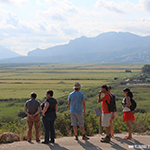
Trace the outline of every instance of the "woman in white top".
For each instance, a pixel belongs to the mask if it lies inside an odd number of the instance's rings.
[[[123,122],[125,122],[126,120],[128,127],[129,135],[124,138],[127,139],[131,139],[132,137],[132,132],[131,121],[134,121],[135,119],[135,118],[132,111],[131,111],[129,107],[131,106],[131,99],[133,98],[133,94],[130,90],[129,88],[125,88],[123,91],[123,92],[125,96],[125,98],[124,98],[122,103],[123,109]]]

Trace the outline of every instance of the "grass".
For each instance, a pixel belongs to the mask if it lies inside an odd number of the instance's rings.
[[[25,64],[4,64],[0,66],[0,89],[1,93],[0,95],[0,99],[18,99],[21,101],[1,101],[0,110],[1,114],[5,115],[9,114],[14,115],[18,114],[18,112],[23,111],[24,104],[26,100],[30,98],[30,93],[34,91],[38,94],[37,99],[42,102],[48,89],[53,89],[54,93],[54,97],[63,105],[59,105],[60,111],[62,112],[67,110],[67,98],[69,93],[73,90],[72,88],[75,82],[79,81],[81,83],[82,87],[81,91],[85,94],[86,100],[87,110],[93,110],[101,106],[97,102],[97,94],[102,84],[111,84],[113,87],[112,92],[116,95],[118,108],[121,112],[121,108],[120,104],[124,96],[122,90],[126,85],[120,85],[120,82],[132,77],[138,75],[141,71],[142,64]],[[148,106],[148,96],[150,91],[149,87],[132,85],[131,88],[134,91],[136,91],[135,96],[135,100],[137,100],[139,104],[138,106],[141,110],[143,108],[147,111],[149,111]],[[133,73],[126,73],[125,70],[130,69]],[[118,80],[114,80],[115,77]]]

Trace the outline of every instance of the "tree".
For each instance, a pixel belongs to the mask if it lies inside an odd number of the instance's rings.
[[[147,64],[142,67],[142,71],[143,73],[147,73],[150,74],[150,65],[148,64]]]

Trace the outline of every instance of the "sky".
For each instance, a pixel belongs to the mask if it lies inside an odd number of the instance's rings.
[[[0,0],[0,45],[11,50],[16,52],[22,55],[27,55],[28,52],[33,50],[37,48],[43,49],[55,46],[64,44],[69,43],[69,41],[82,36],[91,37],[95,37],[102,33],[107,32],[113,31],[120,32],[128,32],[142,36],[146,36],[150,35],[150,0]]]

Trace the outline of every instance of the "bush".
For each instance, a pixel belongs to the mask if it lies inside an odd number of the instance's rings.
[[[150,65],[148,64],[147,64],[142,67],[142,71],[143,73],[147,73],[150,74]]]

